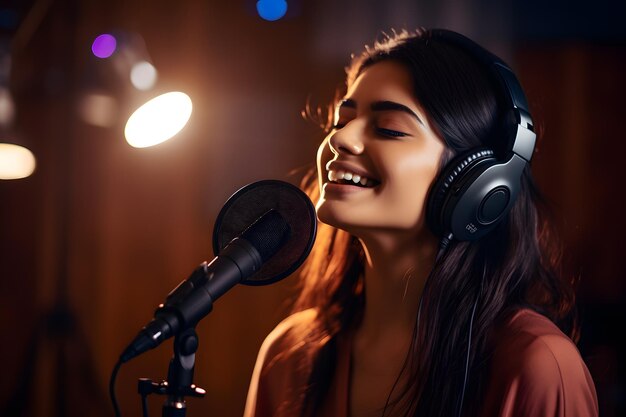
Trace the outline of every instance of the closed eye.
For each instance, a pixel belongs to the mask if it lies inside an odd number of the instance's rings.
[[[406,133],[394,130],[378,127],[375,128],[375,131],[384,136],[391,137],[404,137],[409,135]]]
[[[407,133],[402,132],[390,129],[380,127],[376,127],[375,130],[378,134],[389,137],[393,137],[393,138],[409,136]],[[346,123],[337,123],[333,125],[332,124],[331,129],[334,130],[339,130],[346,126]]]

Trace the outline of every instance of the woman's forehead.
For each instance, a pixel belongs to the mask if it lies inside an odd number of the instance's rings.
[[[421,104],[415,95],[413,82],[410,72],[403,64],[391,60],[379,62],[368,67],[355,79],[344,98],[337,103],[336,112],[350,112],[355,111],[362,106],[368,108],[377,103],[396,103],[411,110],[423,124],[428,124],[426,114]]]
[[[345,97],[357,101],[365,100],[373,96],[377,100],[386,99],[385,95],[392,95],[394,99],[402,98],[409,101],[417,101],[413,94],[413,82],[407,68],[402,64],[392,61],[384,61],[372,65],[366,68],[355,80],[349,87]]]

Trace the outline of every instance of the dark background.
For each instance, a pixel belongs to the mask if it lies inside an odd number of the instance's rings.
[[[603,0],[593,2],[498,0],[289,1],[288,15],[276,22],[263,21],[256,13],[255,1],[17,0],[0,2],[1,39],[10,45],[12,61],[10,86],[17,106],[15,130],[37,157],[37,171],[27,179],[0,182],[0,416],[90,416],[113,415],[106,392],[109,376],[118,355],[170,290],[204,260],[212,259],[211,236],[214,219],[228,196],[246,183],[271,177],[298,183],[304,169],[312,163],[322,132],[299,114],[306,104],[326,105],[342,82],[349,55],[391,28],[444,27],[461,31],[498,53],[514,67],[526,90],[534,116],[544,131],[533,162],[534,175],[553,206],[566,248],[566,272],[580,277],[578,300],[582,317],[582,339],[578,345],[595,381],[603,417],[626,415],[624,320],[625,287],[622,238],[626,230],[623,209],[625,137],[622,124],[626,114],[626,2]],[[270,287],[237,287],[216,303],[214,312],[199,325],[200,342],[195,382],[209,391],[205,400],[190,399],[188,416],[215,415],[226,417],[241,415],[256,354],[263,338],[286,313],[298,276],[294,276]],[[133,149],[122,139],[127,115],[149,96],[174,89],[188,92],[195,105],[190,123],[177,137],[154,148]],[[89,48],[96,34],[113,31],[128,35],[139,34],[161,78],[151,93],[133,91],[111,61],[94,58]],[[168,343],[124,365],[116,386],[124,416],[140,415],[137,377],[165,378],[172,345]],[[91,126],[80,117],[85,97],[97,91],[115,100],[110,127]],[[150,401],[153,415],[158,415],[162,398]]]

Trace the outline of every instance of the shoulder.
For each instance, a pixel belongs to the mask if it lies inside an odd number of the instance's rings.
[[[295,359],[302,353],[306,334],[309,331],[317,316],[317,311],[314,309],[308,309],[291,315],[278,324],[271,333],[267,336],[262,345],[259,352],[259,356],[257,361],[262,360],[265,365],[266,371],[275,366],[280,366],[280,363],[291,362]]]
[[[293,411],[290,407],[295,406],[293,399],[298,397],[306,386],[312,358],[312,353],[305,349],[306,336],[317,316],[317,312],[314,308],[293,314],[278,324],[266,338],[260,348],[249,389],[244,416],[249,417],[257,417],[287,415],[293,415]]]
[[[501,411],[509,409],[509,413],[497,414],[511,416],[523,415],[590,416],[597,416],[597,400],[594,385],[588,370],[575,345],[551,320],[529,309],[521,309],[510,316],[495,328],[493,354],[491,361],[491,370],[487,396],[489,401],[496,402]]]
[[[554,370],[559,370],[570,367],[574,362],[578,362],[580,356],[575,345],[552,321],[540,314],[528,309],[521,309],[497,326],[495,333],[494,360],[504,355],[514,355],[518,361],[511,361],[509,367],[523,372],[529,368],[543,368],[547,367]]]

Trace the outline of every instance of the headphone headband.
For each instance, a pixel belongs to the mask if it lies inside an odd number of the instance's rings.
[[[497,158],[493,150],[484,148],[472,149],[458,156],[446,166],[436,181],[430,193],[427,208],[427,220],[433,232],[439,236],[461,240],[476,240],[493,230],[512,208],[521,187],[521,178],[524,170],[530,161],[534,150],[536,137],[526,97],[520,84],[512,70],[499,58],[468,38],[455,32],[441,29],[430,30],[430,39],[439,40],[457,47],[476,59],[483,67],[491,73],[499,95],[502,109],[500,113],[504,126],[502,130],[508,151],[501,159]]]
[[[534,127],[527,100],[519,81],[508,65],[501,59],[470,39],[458,33],[443,29],[434,29],[430,31],[432,39],[438,39],[460,48],[475,58],[487,69],[491,72],[493,78],[497,81],[500,91],[500,96],[504,101],[505,107],[505,115],[516,123],[514,131],[515,136],[509,142],[510,149],[529,163],[535,146]]]

